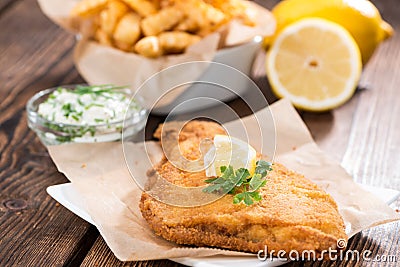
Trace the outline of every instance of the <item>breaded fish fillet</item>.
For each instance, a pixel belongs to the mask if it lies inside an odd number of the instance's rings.
[[[144,192],[141,199],[140,208],[143,216],[156,234],[168,240],[181,244],[201,246],[209,246],[256,253],[266,245],[269,251],[289,250],[296,250],[300,253],[305,250],[313,250],[317,252],[330,248],[335,249],[338,239],[347,239],[344,229],[344,224],[333,198],[304,176],[289,170],[278,163],[273,163],[273,170],[268,174],[267,185],[261,188],[262,200],[249,206],[242,204],[233,204],[233,195],[226,195],[213,203],[196,207],[179,207],[166,204],[156,200]],[[184,156],[194,159],[200,156],[199,143],[204,138],[212,138],[217,134],[225,133],[223,128],[217,124],[212,122],[190,121],[179,134],[172,124],[165,133],[175,135],[179,140],[179,145]],[[165,159],[155,168],[161,176],[173,183],[185,186],[196,186],[203,185],[206,177],[204,172],[190,173],[179,170]],[[157,138],[161,138],[161,127],[154,133]]]

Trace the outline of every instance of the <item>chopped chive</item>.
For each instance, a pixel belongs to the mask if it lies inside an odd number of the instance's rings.
[[[70,116],[76,121],[79,121],[80,118],[76,115],[74,114]]]
[[[99,107],[104,107],[104,105],[96,103],[92,103],[90,104],[86,106],[85,105],[85,110],[87,110],[91,108],[92,107],[96,107],[94,106]]]

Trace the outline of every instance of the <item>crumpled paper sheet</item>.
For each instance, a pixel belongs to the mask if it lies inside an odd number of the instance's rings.
[[[83,203],[86,210],[95,223],[106,242],[118,259],[125,261],[132,260],[147,260],[186,257],[197,257],[217,255],[250,255],[246,253],[210,248],[191,248],[177,245],[156,236],[147,225],[140,212],[138,205],[141,195],[141,191],[131,177],[125,163],[121,143],[72,144],[48,147],[50,155],[60,172],[64,173],[81,195],[79,201]],[[276,148],[275,161],[282,163],[291,169],[303,174],[331,194],[337,203],[346,226],[346,232],[349,237],[364,229],[391,221],[400,219],[398,214],[374,195],[364,190],[352,180],[351,176],[338,163],[327,156],[317,147],[305,125],[295,110],[287,100],[282,100],[270,106],[276,126]],[[124,148],[135,152],[128,155],[137,168],[136,172],[142,172],[145,178],[147,167],[142,163],[147,155],[142,143],[131,143]],[[256,129],[254,115],[242,119],[230,122],[225,125],[233,136],[235,130],[241,123],[245,123],[252,145],[258,147],[260,140],[252,129]],[[162,152],[157,142],[148,142],[148,153],[151,161],[156,162],[160,159]],[[263,138],[266,143],[273,133],[274,129],[263,129]],[[266,108],[256,113],[260,118],[263,112],[269,112]]]
[[[275,30],[275,20],[272,14],[266,9],[252,2],[245,2],[252,8],[256,24],[255,28],[243,25],[237,21],[233,21],[225,26],[219,31],[209,35],[187,49],[184,54],[164,56],[154,59],[150,59],[133,53],[129,53],[110,47],[105,46],[93,41],[89,40],[85,34],[81,35],[75,48],[74,55],[75,64],[81,74],[89,84],[107,84],[126,85],[131,87],[135,91],[149,78],[153,75],[166,68],[181,63],[195,61],[212,61],[219,47],[229,47],[245,43],[250,41],[256,36],[269,36],[273,34]],[[70,11],[79,0],[37,0],[43,12],[53,21],[65,29],[77,33],[79,27],[79,21],[70,17]],[[185,77],[192,76],[191,80],[195,81],[204,71],[204,67],[200,66],[197,70],[185,73]],[[161,95],[169,89],[164,86],[157,86],[158,90],[157,95]]]

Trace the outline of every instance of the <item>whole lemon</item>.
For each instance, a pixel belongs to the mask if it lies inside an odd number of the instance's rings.
[[[276,37],[280,31],[288,25],[303,18],[310,17],[317,17],[326,19],[337,23],[347,29],[358,45],[361,53],[363,64],[366,64],[379,44],[393,34],[393,30],[391,26],[383,20],[377,8],[369,0],[284,0],[275,6],[272,11],[277,21]],[[264,42],[269,43],[272,39],[266,39]]]

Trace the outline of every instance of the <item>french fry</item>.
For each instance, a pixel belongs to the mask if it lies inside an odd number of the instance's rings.
[[[169,6],[173,6],[174,5],[176,0],[155,0],[152,2],[158,2],[159,9],[163,9]]]
[[[86,18],[94,15],[99,13],[102,9],[104,9],[107,4],[108,0],[84,0],[80,2],[71,10],[71,15],[74,16],[78,16],[84,18]]]
[[[200,41],[201,38],[199,36],[191,34],[184,32],[174,31],[170,31],[172,32],[164,32],[159,35],[159,41],[162,48],[165,52],[170,53],[180,53],[184,51],[187,47],[195,43],[196,42]]]
[[[182,21],[175,27],[174,26],[174,30],[181,31],[183,31],[193,33],[197,32],[200,28],[200,26],[198,22],[194,19],[191,17],[187,17]]]
[[[125,4],[121,2],[116,0],[108,1],[107,8],[101,11],[100,14],[99,25],[102,31],[110,36],[112,36],[117,24],[122,17],[129,11],[129,9]]]
[[[248,7],[240,0],[203,0],[206,2],[210,4],[220,10],[224,10],[224,13],[230,18],[228,19],[232,19],[236,18],[242,20],[242,22],[246,25],[250,26],[254,26],[255,22],[251,19],[251,15]]]
[[[115,42],[119,44],[119,47],[123,46],[125,51],[130,49],[125,47],[132,47],[136,43],[139,38],[141,34],[140,25],[140,18],[137,14],[133,12],[129,12],[122,17],[115,28],[114,35],[113,33],[113,38]]]
[[[204,32],[211,32],[217,28],[224,23],[227,19],[226,15],[221,11],[206,3],[201,0],[185,0],[187,1],[180,0],[177,4],[181,10],[184,10],[185,15],[185,19],[181,23],[177,25],[176,30],[186,31],[193,32],[199,31]]]
[[[140,15],[143,17],[146,17],[150,15],[155,14],[157,11],[157,6],[153,3],[149,1],[143,0],[121,0],[124,2]]]
[[[247,7],[246,8],[239,17],[242,19],[243,24],[247,25],[248,26],[252,27],[256,26],[256,24],[253,18],[256,16],[255,11],[256,10]]]
[[[226,19],[226,15],[221,10],[217,9],[210,5],[202,2],[200,2],[199,5],[199,7],[203,14],[202,14],[204,18],[210,26],[214,26],[222,24]]]
[[[137,53],[146,57],[155,58],[160,56],[164,53],[160,45],[159,40],[156,36],[147,36],[138,41],[135,46],[134,49]]]
[[[154,36],[164,31],[170,30],[182,20],[184,16],[183,12],[176,6],[171,6],[173,7],[168,7],[164,9],[153,15],[149,16],[145,18],[141,21],[141,27],[143,32],[145,36]]]
[[[113,44],[111,39],[109,35],[101,29],[97,29],[95,33],[95,39],[101,44],[108,46],[112,46]]]
[[[127,52],[134,52],[134,46],[130,44],[127,44],[122,42],[116,41],[114,41],[113,43],[115,48],[119,48],[117,49]]]
[[[71,10],[71,16],[76,17],[81,34],[91,37],[101,44],[114,47],[127,52],[135,52],[141,55],[152,58],[167,54],[184,52],[187,47],[198,41],[203,37],[215,31],[223,25],[233,19],[239,19],[243,24],[253,26],[251,9],[241,0],[82,0]]]

